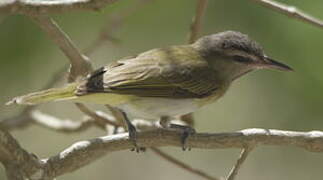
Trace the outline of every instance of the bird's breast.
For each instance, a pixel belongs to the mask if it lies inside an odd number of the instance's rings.
[[[187,114],[196,111],[199,107],[198,103],[193,99],[189,98],[185,99],[177,99],[163,98],[141,97],[136,98],[138,99],[134,99],[126,103],[124,103],[117,106],[122,109],[127,113],[133,117],[135,118],[139,118],[155,120],[163,116],[174,116]]]
[[[173,116],[184,115],[193,112],[197,110],[203,106],[215,102],[219,98],[224,95],[228,87],[229,86],[223,86],[208,96],[203,98],[185,98],[181,99],[177,98],[166,98],[144,97],[140,97],[134,98],[124,103],[117,106],[122,109],[131,116],[135,118],[139,118],[155,120],[163,116]]]

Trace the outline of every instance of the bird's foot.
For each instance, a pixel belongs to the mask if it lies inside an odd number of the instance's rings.
[[[132,142],[134,146],[131,150],[132,151],[134,151],[138,153],[140,152],[144,152],[147,150],[145,149],[147,148],[138,146],[137,141],[137,131],[135,126],[131,124],[128,124],[129,138],[131,142],[132,140]]]
[[[187,145],[187,138],[192,135],[196,133],[195,129],[189,126],[180,125],[176,124],[169,124],[169,128],[171,129],[178,130],[182,132],[181,138],[182,150],[184,151],[189,150],[190,152],[191,148],[191,147]]]
[[[138,153],[141,152],[143,152],[147,149],[144,147],[139,147],[137,143],[137,132],[136,128],[130,121],[127,115],[124,111],[120,110],[123,116],[125,123],[126,123],[129,135],[130,142],[131,140],[134,146],[135,147],[130,150],[133,151],[134,151]]]

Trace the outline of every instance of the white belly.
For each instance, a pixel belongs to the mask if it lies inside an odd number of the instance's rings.
[[[199,107],[196,102],[192,99],[176,99],[154,98],[150,98],[144,97],[146,98],[139,98],[125,104],[121,104],[117,106],[125,111],[128,114],[134,118],[139,118],[155,120],[163,116],[172,116],[188,114],[188,113],[193,112],[199,108]]]

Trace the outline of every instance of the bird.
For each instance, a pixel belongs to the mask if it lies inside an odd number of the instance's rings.
[[[132,124],[128,116],[150,120],[165,119],[164,117],[170,117],[188,114],[193,112],[204,106],[214,102],[224,95],[234,81],[244,75],[252,71],[260,69],[275,69],[283,71],[294,71],[291,67],[275,60],[266,55],[261,45],[251,39],[248,35],[235,31],[226,31],[204,36],[193,43],[185,45],[176,45],[163,48],[157,48],[141,53],[137,55],[120,59],[96,70],[77,82],[72,83],[60,88],[54,88],[13,98],[7,105],[14,104],[20,104],[31,105],[54,101],[70,100],[76,102],[102,104],[107,104],[120,109],[124,117],[130,138],[138,152],[138,148],[136,141],[137,130]],[[195,132],[183,126],[184,131],[181,142],[185,151],[185,143],[189,133]],[[178,128],[182,126],[177,125],[172,127]],[[166,123],[161,123],[164,127]]]

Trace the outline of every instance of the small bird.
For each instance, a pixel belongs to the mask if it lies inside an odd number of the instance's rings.
[[[284,71],[293,71],[290,67],[272,59],[265,54],[262,47],[256,42],[252,40],[246,35],[239,32],[231,31],[223,32],[202,37],[192,44],[186,45],[171,46],[166,48],[158,48],[147,51],[135,56],[124,58],[100,68],[90,74],[85,78],[61,88],[55,88],[29,94],[14,98],[6,104],[23,104],[32,105],[51,101],[70,100],[78,102],[87,102],[99,104],[108,104],[118,108],[123,112],[129,133],[130,140],[133,140],[135,147],[138,150],[136,142],[136,129],[131,123],[127,116],[155,120],[161,118],[187,114],[195,111],[201,107],[216,101],[219,98],[224,95],[233,81],[251,71],[259,69],[276,69]],[[182,137],[183,149],[188,132]],[[183,130],[188,130],[184,126]]]

